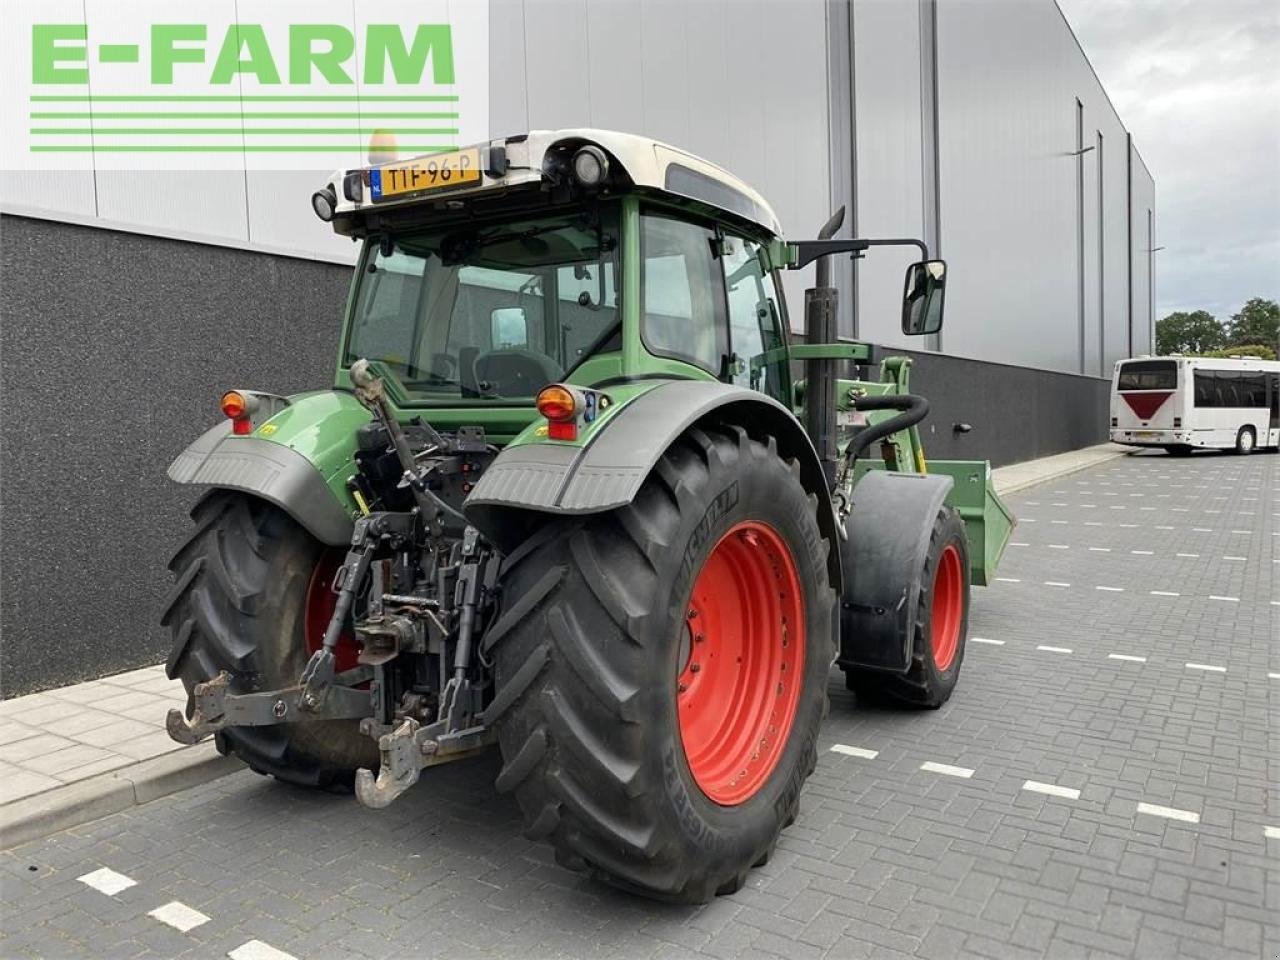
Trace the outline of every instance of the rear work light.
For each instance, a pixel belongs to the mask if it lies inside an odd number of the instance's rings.
[[[548,438],[560,440],[576,440],[578,433],[578,417],[584,406],[575,390],[562,384],[552,384],[545,387],[538,393],[535,403],[538,413],[548,420],[547,432]]]
[[[253,429],[251,416],[258,404],[255,397],[233,390],[225,393],[221,398],[220,405],[221,412],[232,421],[232,432],[236,435],[249,435]]]

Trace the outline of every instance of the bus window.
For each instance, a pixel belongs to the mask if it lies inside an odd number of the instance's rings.
[[[1153,390],[1177,390],[1177,366],[1174,360],[1144,360],[1129,362],[1121,365],[1116,388],[1120,391]]]

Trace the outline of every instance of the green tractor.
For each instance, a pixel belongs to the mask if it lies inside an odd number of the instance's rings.
[[[550,841],[560,863],[647,896],[696,903],[740,888],[749,869],[768,859],[812,770],[833,662],[860,696],[936,708],[952,694],[965,652],[971,583],[987,583],[1012,527],[983,462],[925,462],[917,430],[928,403],[907,391],[908,359],[874,361],[869,344],[835,341],[835,291],[828,282],[831,255],[860,256],[877,244],[916,244],[924,257],[907,271],[902,328],[916,335],[941,325],[946,268],[917,241],[834,239],[840,214],[812,241],[786,242],[765,199],[722,168],[650,139],[599,130],[545,131],[336,175],[312,199],[317,215],[361,244],[332,388],[288,397],[234,389],[221,398],[225,418],[186,449],[168,470],[173,481],[211,488],[193,509],[194,531],[170,563],[175,581],[162,616],[174,635],[167,673],[185,681],[190,703],[167,718],[170,735],[185,744],[213,735],[219,749],[278,779],[321,787],[349,784],[363,804],[381,808],[416,782],[422,769],[500,745],[498,789],[515,793],[529,836]],[[806,343],[792,346],[780,274],[817,261],[817,286],[806,294]]]

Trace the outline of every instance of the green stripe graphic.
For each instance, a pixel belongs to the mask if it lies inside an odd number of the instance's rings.
[[[301,120],[314,118],[359,120],[376,118],[434,120],[458,118],[456,113],[411,113],[376,111],[356,113],[266,112],[243,113],[239,112],[95,112],[45,112],[35,111],[30,114],[31,119],[87,120],[92,119],[266,119]]]
[[[175,128],[171,127],[125,128],[80,127],[76,128],[30,128],[31,135],[86,135],[115,136],[137,135],[144,136],[165,136],[190,135],[195,136],[218,135],[238,136],[243,135],[329,136],[336,135],[369,135],[377,133],[390,133],[398,135],[425,136],[449,135],[452,131],[445,129],[419,128],[407,129],[379,127],[375,128],[286,128],[282,127],[226,128]]]
[[[298,145],[113,145],[33,145],[29,150],[34,153],[112,152],[174,153],[241,152],[253,153],[258,152],[350,152],[354,149],[350,144],[322,146],[321,145]],[[399,145],[398,150],[402,153],[411,151],[420,154],[436,153],[452,150],[452,145]]]
[[[32,102],[88,102],[95,103],[158,102],[373,102],[456,102],[459,98],[454,95],[380,95],[358,96],[282,95],[58,95],[34,95],[30,98]]]

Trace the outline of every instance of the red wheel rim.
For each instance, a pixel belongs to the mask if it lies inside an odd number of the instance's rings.
[[[331,588],[346,554],[340,550],[326,550],[319,558],[309,580],[304,607],[304,637],[308,656],[323,647],[323,639],[336,607],[337,595]],[[341,672],[354,668],[361,649],[349,631],[343,630],[335,650],[335,670]]]
[[[963,568],[960,553],[954,545],[947,545],[940,556],[933,584],[930,620],[930,638],[935,667],[944,671],[952,665],[958,650],[964,603],[963,590]]]
[[[748,801],[762,788],[783,755],[794,720],[803,683],[806,634],[802,585],[790,550],[774,528],[758,521],[746,521],[733,526],[715,545],[694,582],[687,609],[677,677],[677,706],[680,735],[691,775],[704,794],[719,805],[732,806]]]

